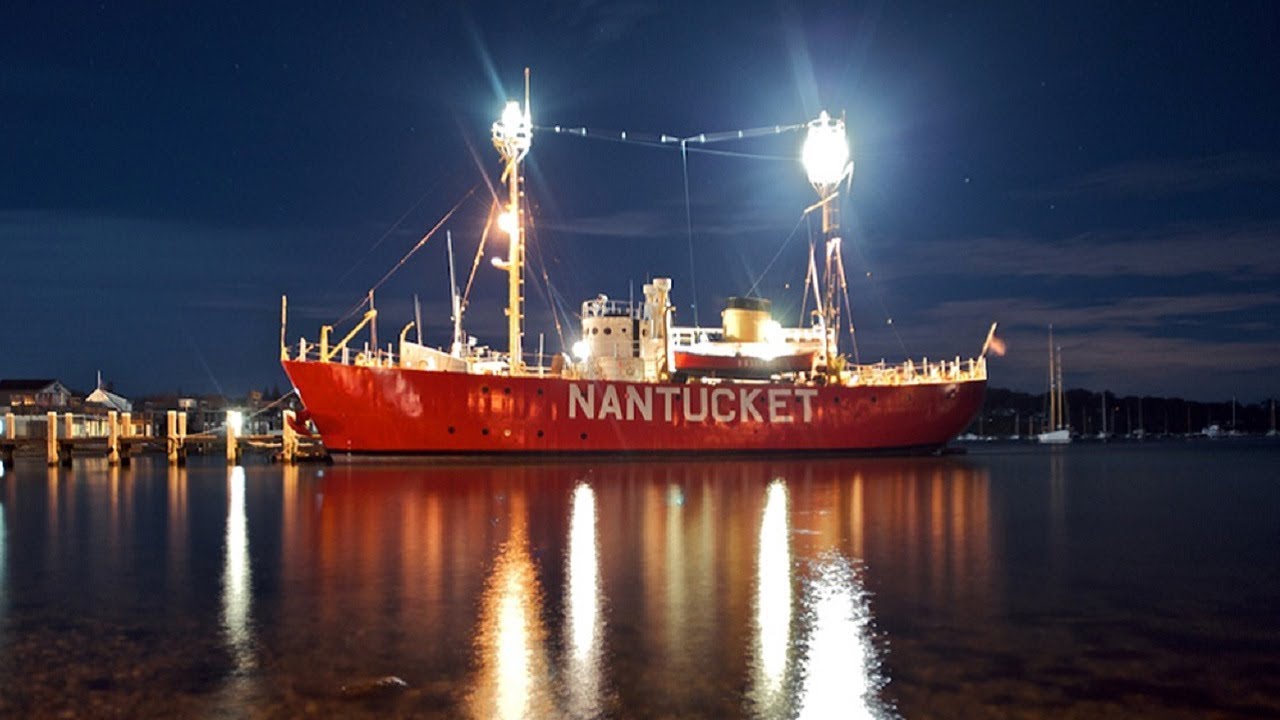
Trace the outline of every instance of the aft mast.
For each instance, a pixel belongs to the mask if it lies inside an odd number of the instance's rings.
[[[844,286],[844,269],[841,256],[839,185],[853,172],[844,120],[832,118],[823,110],[817,119],[808,124],[808,132],[802,151],[802,161],[810,182],[820,197],[819,205],[822,209],[822,229],[825,246],[825,285],[823,303],[818,312],[823,338],[823,364],[829,374],[836,374],[835,359],[838,354],[838,343],[840,324],[840,308],[836,285]],[[816,276],[814,288],[817,296]]]
[[[508,300],[509,364],[511,374],[522,374],[524,366],[522,355],[524,241],[522,198],[523,194],[521,164],[531,147],[532,131],[529,97],[529,69],[525,68],[525,99],[523,109],[517,101],[508,101],[499,120],[492,125],[493,144],[506,162],[502,178],[508,185],[508,203],[499,216],[499,227],[509,234],[509,252],[505,267],[509,276]]]

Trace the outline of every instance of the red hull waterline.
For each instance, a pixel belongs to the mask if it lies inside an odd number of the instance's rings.
[[[481,455],[581,455],[595,453],[671,454],[928,451],[945,445],[966,427],[984,402],[985,378],[886,386],[806,386],[784,383],[642,383],[529,376],[515,377],[287,360],[282,363],[333,459],[340,461],[418,456]]]

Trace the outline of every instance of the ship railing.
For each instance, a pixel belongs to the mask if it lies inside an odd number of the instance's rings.
[[[319,345],[308,342],[305,338],[300,338],[295,353],[284,352],[283,357],[287,360],[314,362],[327,362],[335,364],[368,367],[392,368],[401,366],[401,357],[390,344],[385,348],[372,348],[366,342],[361,350],[343,346],[331,357],[326,360],[322,355]],[[504,370],[509,367],[509,354],[498,352],[486,346],[469,346],[463,359],[476,372],[486,372],[485,367],[492,367],[496,373],[499,366]],[[547,354],[525,353],[524,375],[545,376],[553,374],[553,368],[542,364],[549,358]]]
[[[582,314],[583,318],[592,317],[630,317],[636,319],[642,319],[643,307],[628,300],[611,300],[603,295],[595,299],[584,301],[582,305]]]
[[[842,374],[848,384],[857,385],[887,386],[929,384],[985,380],[987,376],[985,358],[974,358],[963,360],[958,355],[955,359],[932,362],[926,357],[919,362],[910,359],[899,364],[891,365],[883,361],[873,364],[847,366]]]
[[[690,346],[707,342],[725,342],[725,335],[722,327],[672,327],[670,336],[672,344],[678,347]],[[770,340],[779,344],[792,345],[805,345],[816,344],[821,345],[823,338],[822,330],[818,328],[788,327],[775,329]]]

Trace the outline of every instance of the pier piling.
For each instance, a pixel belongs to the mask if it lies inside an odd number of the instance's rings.
[[[298,435],[294,427],[294,423],[296,419],[296,412],[287,409],[283,411],[281,462],[289,466],[296,462],[298,443]]]
[[[48,467],[55,467],[58,462],[57,427],[57,412],[48,412],[46,416],[46,458]]]
[[[227,411],[225,424],[226,434],[226,453],[227,463],[230,467],[236,465],[239,459],[238,437],[241,431],[242,416],[240,412],[232,410],[233,411]]]
[[[108,425],[107,448],[107,458],[109,466],[117,466],[120,462],[120,438],[118,412],[113,410],[108,412],[107,417]]]
[[[179,459],[179,446],[177,430],[177,411],[169,410],[166,414],[166,448],[168,464],[172,466],[178,465]]]
[[[10,412],[5,414],[4,419],[4,440],[0,445],[0,461],[5,469],[13,469],[17,443],[16,426],[16,419],[14,413]]]
[[[74,414],[67,412],[63,414],[63,436],[58,445],[58,456],[60,465],[68,468],[72,466],[72,460],[74,444],[73,440],[74,436]]]

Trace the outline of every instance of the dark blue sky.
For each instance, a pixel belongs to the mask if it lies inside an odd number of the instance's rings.
[[[975,354],[989,322],[999,320],[1011,352],[991,365],[993,385],[1041,390],[1050,322],[1062,346],[1068,386],[1250,402],[1280,392],[1280,54],[1275,48],[1280,6],[1272,2],[979,3],[946,12],[933,3],[663,3],[586,1],[575,3],[472,4],[432,7],[430,3],[193,4],[161,9],[153,3],[23,4],[5,9],[0,38],[0,278],[0,377],[52,376],[86,389],[99,368],[127,396],[169,390],[234,392],[286,382],[277,365],[279,295],[289,294],[291,341],[343,315],[463,195],[500,168],[487,134],[505,98],[519,93],[523,66],[532,67],[535,123],[681,135],[803,122],[823,108],[847,113],[857,171],[846,213],[846,249],[862,360]],[[760,288],[793,323],[804,270],[807,230],[782,246],[813,197],[798,163],[799,134],[717,145],[729,155],[692,154],[689,163],[694,269],[691,275],[680,156],[664,148],[537,134],[528,171],[537,253],[568,310],[601,292],[622,298],[652,276],[672,276],[681,324],[691,324],[694,283],[703,324],[715,323],[724,297],[744,293],[783,247]],[[447,340],[447,273],[442,239],[431,241],[378,292],[382,337],[391,337],[411,316],[411,294],[422,295],[428,341]],[[505,276],[485,264],[479,271],[467,321],[469,332],[502,347]],[[468,269],[488,207],[484,188],[451,221],[462,272]],[[541,281],[530,278],[528,348],[545,331],[549,350],[560,348]]]

